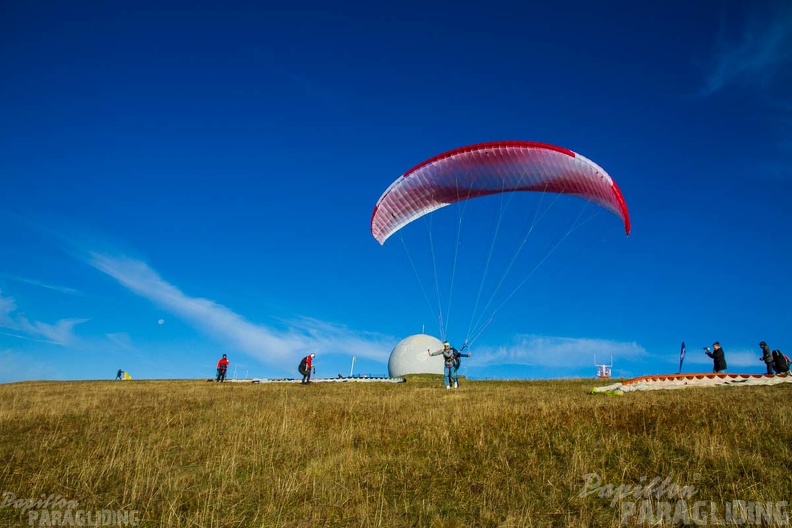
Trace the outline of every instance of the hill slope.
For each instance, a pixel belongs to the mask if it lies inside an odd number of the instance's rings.
[[[464,382],[460,390],[445,391],[438,378],[414,377],[405,384],[344,384],[284,385],[220,384],[195,381],[37,382],[0,385],[0,456],[5,463],[0,473],[0,526],[25,526],[47,507],[25,509],[18,500],[57,496],[73,510],[133,512],[141,526],[618,526],[621,513],[630,514],[630,504],[642,507],[639,499],[615,496],[658,477],[666,483],[660,498],[646,494],[654,516],[670,498],[675,508],[680,498],[724,504],[730,501],[787,501],[792,495],[792,425],[788,403],[792,397],[792,386],[719,388],[629,394],[622,397],[588,395],[596,380],[525,382]],[[634,514],[626,524],[639,523]]]

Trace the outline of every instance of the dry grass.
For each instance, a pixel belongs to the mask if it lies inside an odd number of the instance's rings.
[[[597,473],[604,484],[639,484],[641,477],[669,477],[677,484],[695,486],[697,500],[789,501],[792,496],[792,426],[790,415],[791,386],[695,389],[631,394],[621,397],[588,395],[596,380],[532,382],[465,382],[459,391],[445,391],[437,379],[416,376],[406,384],[225,385],[195,381],[56,382],[1,385],[0,490],[25,499],[58,493],[86,510],[138,510],[142,526],[176,527],[335,526],[618,526],[620,512],[605,498],[580,495],[586,473]],[[0,526],[25,526],[29,518],[10,506],[0,510]]]

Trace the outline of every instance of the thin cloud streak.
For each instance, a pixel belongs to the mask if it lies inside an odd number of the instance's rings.
[[[293,359],[312,353],[336,353],[354,355],[382,361],[387,360],[391,338],[371,333],[356,333],[344,327],[311,319],[301,319],[291,322],[291,328],[283,331],[252,323],[230,309],[209,299],[191,297],[160,277],[158,273],[142,261],[125,257],[118,257],[92,252],[87,259],[89,264],[113,278],[130,291],[165,309],[215,338],[268,365],[291,370]]]
[[[382,362],[386,362],[390,354],[390,350],[394,345],[395,341],[393,337],[371,332],[356,332],[342,325],[333,324],[310,318],[301,318],[287,322],[290,326],[298,330],[302,334],[318,343],[322,343],[325,352],[346,354]]]
[[[792,10],[787,8],[785,12],[770,15],[768,20],[753,19],[744,27],[741,36],[735,41],[729,42],[721,35],[717,47],[713,63],[702,91],[702,95],[709,96],[737,82],[748,82],[756,84],[765,84],[782,70],[785,64],[792,61]]]
[[[23,334],[13,336],[65,346],[73,346],[80,341],[74,331],[75,326],[88,321],[88,319],[63,319],[54,324],[50,324],[37,321],[30,321],[24,316],[16,314],[17,307],[14,299],[3,295],[0,291],[0,327]]]
[[[117,349],[126,352],[133,352],[138,353],[139,351],[136,346],[132,342],[132,340],[128,333],[117,332],[115,333],[109,333],[105,335],[106,340],[113,345]]]
[[[511,364],[529,366],[562,368],[571,365],[579,366],[581,357],[593,361],[595,355],[599,361],[610,361],[611,357],[633,359],[647,354],[645,349],[634,342],[623,342],[586,338],[573,338],[531,335],[517,336],[514,343],[504,346],[478,348],[469,361],[470,366],[482,366]]]
[[[72,295],[82,295],[78,290],[72,288],[48,284],[38,280],[5,274],[0,273],[0,279],[3,279],[48,289],[62,293]]]
[[[14,338],[19,339],[30,341],[50,344],[54,344],[53,342],[48,340],[35,338],[28,336],[17,334],[5,332],[0,332],[0,335],[6,336]]]
[[[29,379],[56,379],[59,377],[57,372],[50,363],[38,360],[34,357],[26,356],[12,349],[4,349],[0,351],[0,382],[4,383]]]
[[[727,36],[726,16],[722,20],[714,51],[706,68],[706,76],[698,95],[705,98],[740,87],[750,92],[750,102],[763,109],[761,118],[765,123],[764,127],[777,126],[775,145],[768,149],[750,170],[754,171],[757,177],[787,182],[792,176],[792,166],[789,147],[790,133],[786,124],[792,119],[792,94],[789,89],[792,78],[792,3],[785,1],[763,5],[747,4],[743,8],[751,11],[744,18],[739,36]],[[777,121],[778,125],[767,124]]]

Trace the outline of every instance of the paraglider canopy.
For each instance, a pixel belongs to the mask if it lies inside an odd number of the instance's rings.
[[[603,210],[621,219],[626,235],[630,233],[630,219],[626,203],[618,186],[604,169],[589,159],[568,149],[544,143],[521,141],[500,141],[483,143],[457,148],[432,157],[418,164],[391,183],[378,200],[371,215],[370,233],[382,246],[394,233],[398,235],[424,298],[437,321],[441,340],[448,337],[452,308],[463,307],[470,310],[470,321],[461,350],[471,346],[489,325],[501,307],[507,303],[557,248],[575,231]],[[533,234],[549,210],[563,196],[582,198],[580,212],[575,216],[557,216],[561,221],[543,221],[549,233],[558,230],[558,238],[554,241],[547,235]],[[411,254],[408,231],[417,235],[419,230],[409,229],[402,233],[400,229],[426,216],[427,251],[423,261]],[[542,241],[534,257],[523,251],[531,234]],[[472,238],[462,238],[463,217],[472,213]],[[494,219],[490,230],[481,221],[483,216],[472,212],[492,212]],[[512,201],[522,191],[535,196],[523,195],[521,200],[514,200],[513,216],[507,219],[506,214]],[[450,205],[457,215],[429,214]],[[468,295],[464,300],[454,294],[455,285]],[[469,199],[495,196],[498,200],[477,200],[471,205]],[[597,211],[584,217],[583,213],[592,203]],[[433,227],[436,222],[442,230],[438,237],[433,236]],[[420,278],[423,269],[434,274],[424,281]],[[436,297],[436,308],[431,304],[430,295]],[[495,252],[500,233],[503,242]],[[546,194],[554,194],[554,199],[545,201]],[[468,264],[467,269],[457,265],[462,262]],[[459,287],[457,277],[464,283]]]
[[[596,204],[615,214],[623,221],[626,234],[630,234],[630,220],[626,203],[619,188],[607,172],[592,161],[568,149],[543,143],[520,141],[505,141],[484,143],[458,148],[433,157],[412,168],[391,184],[377,202],[371,217],[371,233],[381,245],[392,235],[407,224],[437,209],[463,200],[506,192],[533,191],[563,194],[580,197]]]

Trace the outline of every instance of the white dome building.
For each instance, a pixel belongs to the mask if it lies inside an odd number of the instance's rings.
[[[438,339],[432,336],[424,334],[417,334],[408,337],[399,342],[393,350],[389,358],[388,367],[390,377],[400,377],[407,374],[444,374],[444,363],[442,355],[434,356],[429,356],[426,350],[435,351],[443,348],[443,343]]]

